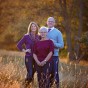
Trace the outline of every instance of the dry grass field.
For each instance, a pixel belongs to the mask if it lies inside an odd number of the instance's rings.
[[[23,84],[26,73],[26,71],[24,63],[24,53],[19,52],[11,51],[0,50],[0,88],[24,88],[24,84]],[[65,62],[61,60],[59,66],[60,83],[60,88],[88,88],[88,65],[82,65],[77,63],[71,64],[73,63],[65,63]],[[31,86],[31,87],[28,88],[38,88],[37,77],[35,72],[35,74],[34,81]],[[53,84],[52,88],[55,88],[55,85]]]

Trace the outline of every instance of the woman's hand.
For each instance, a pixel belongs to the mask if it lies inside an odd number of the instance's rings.
[[[31,53],[31,49],[26,49],[26,53],[27,52]]]
[[[31,53],[31,49],[25,49],[27,50],[23,49],[22,50],[25,54],[27,52]]]
[[[26,53],[26,50],[24,49],[22,49],[22,52]]]
[[[41,62],[41,66],[44,66],[46,64],[46,60],[44,60]]]
[[[33,53],[33,55],[34,59],[37,64],[37,65],[41,66],[41,62],[38,60],[37,55]]]
[[[40,66],[41,66],[41,62],[40,61],[36,61],[36,63]]]

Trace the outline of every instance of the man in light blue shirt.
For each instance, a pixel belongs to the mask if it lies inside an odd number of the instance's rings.
[[[56,86],[56,88],[59,88],[59,75],[58,70],[59,56],[59,49],[64,47],[64,44],[62,34],[58,29],[54,27],[55,25],[55,19],[53,17],[49,17],[47,20],[48,32],[47,37],[53,41],[54,45],[54,51],[52,65],[52,74],[50,80],[51,78],[51,85],[52,83],[53,78],[54,79]]]

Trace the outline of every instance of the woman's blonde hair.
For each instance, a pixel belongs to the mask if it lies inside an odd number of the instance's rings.
[[[29,24],[27,34],[31,33],[31,27],[33,23],[35,25],[37,30],[36,29],[36,34],[38,34],[39,26],[38,27],[37,23],[33,22],[29,22],[31,23]]]

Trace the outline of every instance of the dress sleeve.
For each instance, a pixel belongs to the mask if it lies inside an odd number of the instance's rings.
[[[51,39],[50,41],[49,39],[50,44],[49,42],[50,50],[50,51],[54,52],[54,44]]]

